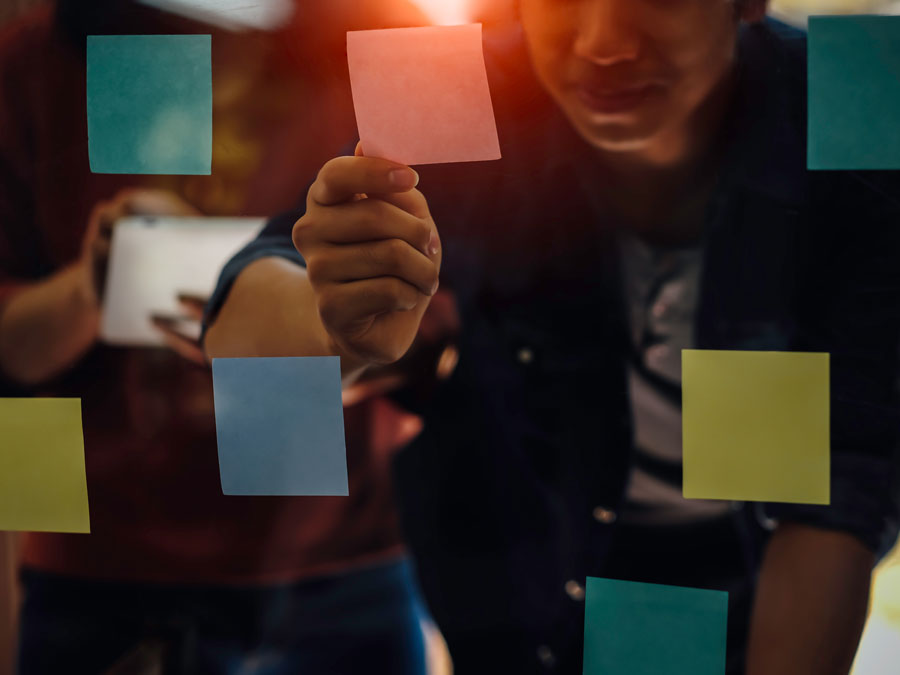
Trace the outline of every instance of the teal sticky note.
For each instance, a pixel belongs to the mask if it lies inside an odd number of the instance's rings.
[[[721,675],[725,673],[727,610],[728,593],[724,592],[588,577],[586,588],[584,663],[583,675]]]
[[[343,420],[340,363],[338,357],[302,357],[298,358],[250,358],[214,359],[212,366],[217,440],[222,488],[225,495],[279,495],[283,496],[326,495],[346,496],[349,492]]]
[[[873,170],[900,169],[900,136],[897,132],[897,124],[900,117],[900,16],[819,16],[810,18],[808,38],[809,107],[808,114],[808,169]]]
[[[87,41],[87,114],[90,168],[93,173],[117,174],[209,175],[211,171],[212,129],[211,35],[139,35],[135,36],[88,36]]]

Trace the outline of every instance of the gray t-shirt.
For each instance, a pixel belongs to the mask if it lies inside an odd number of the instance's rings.
[[[682,424],[680,399],[681,377],[681,350],[694,347],[694,321],[698,298],[703,253],[699,247],[655,249],[633,235],[623,235],[621,241],[624,281],[634,359],[629,366],[629,387],[635,426],[635,465],[628,485],[623,520],[637,524],[663,525],[696,522],[721,516],[729,511],[730,502],[683,498],[681,483],[682,451]]]

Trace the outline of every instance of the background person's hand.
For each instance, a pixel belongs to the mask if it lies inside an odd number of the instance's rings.
[[[369,364],[392,363],[404,355],[412,343],[431,298],[437,290],[441,259],[441,249],[436,228],[423,195],[416,188],[419,176],[409,167],[382,159],[361,157],[357,148],[357,156],[336,158],[325,164],[308,194],[306,214],[294,225],[293,242],[306,261],[308,277],[323,325],[339,354]]]
[[[121,218],[138,215],[173,216],[196,216],[201,215],[195,208],[171,191],[140,188],[129,188],[120,191],[111,199],[98,202],[91,211],[86,232],[82,241],[81,264],[85,273],[85,282],[88,286],[88,293],[99,306],[104,290],[111,244],[112,231],[116,222]]]
[[[185,332],[185,322],[189,324],[191,328],[197,327],[202,320],[205,306],[209,299],[181,292],[177,297],[181,310],[181,314],[173,316],[156,314],[150,317],[155,328],[159,330],[167,346],[173,351],[187,360],[199,365],[209,365],[197,334]]]

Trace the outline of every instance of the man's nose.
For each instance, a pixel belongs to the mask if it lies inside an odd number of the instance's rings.
[[[634,5],[637,0],[588,0],[580,5],[580,13],[574,49],[577,56],[600,66],[610,66],[637,60],[641,46],[641,40],[634,14]]]

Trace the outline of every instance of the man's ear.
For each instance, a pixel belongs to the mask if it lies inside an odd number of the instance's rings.
[[[739,19],[747,23],[754,23],[763,20],[765,17],[768,5],[768,0],[736,0],[738,7]]]

